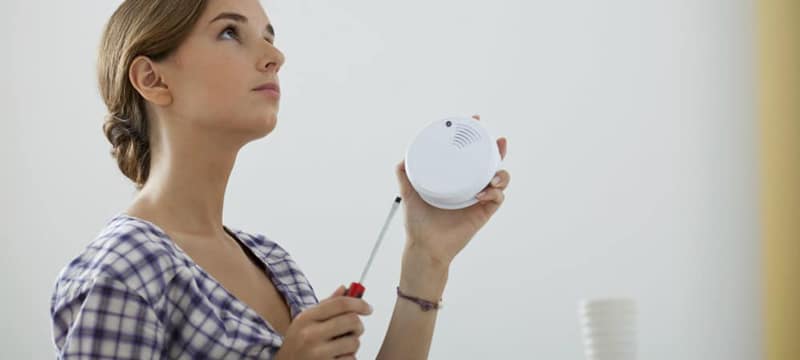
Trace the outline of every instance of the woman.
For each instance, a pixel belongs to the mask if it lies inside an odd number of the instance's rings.
[[[343,296],[344,287],[339,287],[330,297],[319,302],[308,280],[282,247],[263,236],[229,228],[221,223],[225,188],[239,150],[246,144],[269,134],[276,124],[279,100],[278,72],[286,59],[274,45],[274,30],[258,0],[126,0],[111,17],[103,34],[98,63],[99,86],[109,114],[103,127],[121,171],[133,181],[139,191],[129,207],[110,220],[99,236],[59,274],[51,306],[54,340],[59,357],[133,359],[172,358],[354,359],[363,329],[360,317],[373,312],[365,300]],[[438,311],[428,311],[422,304],[434,306],[444,291],[450,262],[501,205],[510,174],[501,170],[472,207],[456,211],[439,210],[424,203],[410,186],[401,161],[396,170],[405,207],[406,244],[403,255],[398,299],[378,358],[426,359]],[[500,153],[505,155],[506,139],[499,139]]]

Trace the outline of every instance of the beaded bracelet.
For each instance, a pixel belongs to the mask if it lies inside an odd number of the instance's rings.
[[[440,309],[444,306],[441,300],[438,302],[432,302],[422,299],[404,294],[400,290],[398,285],[397,290],[397,295],[402,298],[409,300],[416,303],[420,305],[422,311],[426,312],[432,309]]]

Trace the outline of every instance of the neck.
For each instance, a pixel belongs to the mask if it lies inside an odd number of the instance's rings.
[[[181,137],[170,137],[169,143],[162,142],[163,146],[152,144],[150,173],[148,179],[131,206],[131,212],[144,214],[148,217],[157,218],[160,224],[173,233],[205,237],[212,237],[224,234],[223,225],[223,215],[224,197],[228,180],[241,144],[223,142],[219,135],[213,136],[206,132],[188,130],[183,128]]]

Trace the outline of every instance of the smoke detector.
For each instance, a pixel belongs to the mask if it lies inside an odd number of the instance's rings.
[[[426,203],[441,209],[462,209],[478,202],[476,195],[488,185],[501,165],[501,158],[495,139],[481,122],[469,117],[450,117],[432,122],[419,133],[407,149],[405,161],[405,169],[412,186]]]

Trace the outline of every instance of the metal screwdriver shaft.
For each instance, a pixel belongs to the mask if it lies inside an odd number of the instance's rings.
[[[400,197],[396,197],[391,209],[388,215],[380,232],[377,240],[372,250],[371,254],[365,267],[362,272],[359,282],[363,284],[367,273],[370,267],[380,245],[384,237],[390,223],[400,203],[401,199]]]
[[[346,290],[345,295],[359,298],[363,296],[365,289],[362,285],[379,247],[384,237],[390,223],[401,201],[400,196],[396,197],[388,215],[382,227],[367,263],[360,277],[359,282],[355,283],[351,283],[350,287]]]

